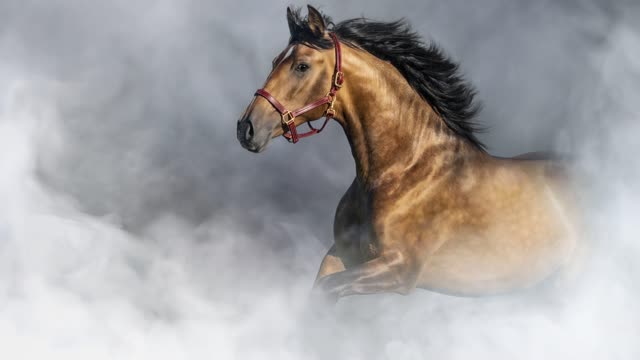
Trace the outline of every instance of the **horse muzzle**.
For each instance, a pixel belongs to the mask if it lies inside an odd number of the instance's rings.
[[[253,124],[249,118],[238,120],[237,127],[237,138],[242,147],[252,152],[258,153],[264,150],[271,137],[269,131],[257,131]]]

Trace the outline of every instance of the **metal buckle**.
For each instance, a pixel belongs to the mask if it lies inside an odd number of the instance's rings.
[[[281,114],[281,118],[282,124],[288,126],[286,127],[290,127],[292,123],[293,123],[295,118],[290,111],[287,111]],[[288,121],[287,119],[288,117]]]

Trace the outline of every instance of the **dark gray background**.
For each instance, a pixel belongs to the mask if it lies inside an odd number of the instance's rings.
[[[80,83],[74,92],[57,100],[65,146],[58,154],[42,154],[41,174],[47,183],[74,196],[93,214],[117,213],[128,228],[139,229],[160,213],[173,212],[196,223],[222,212],[235,212],[249,224],[260,221],[261,211],[277,212],[280,218],[299,213],[306,225],[318,222],[318,235],[330,237],[329,226],[335,204],[355,173],[344,135],[336,123],[323,135],[294,146],[276,140],[265,154],[255,155],[243,151],[235,141],[235,121],[267,75],[271,58],[286,44],[288,36],[284,13],[287,3],[238,1],[232,3],[190,2],[179,4],[163,2],[151,7],[111,3],[98,6],[80,1],[9,3],[2,26],[18,43],[9,55],[18,57],[25,67],[64,82]],[[486,1],[472,5],[466,1],[392,3],[325,3],[317,6],[338,20],[361,16],[385,20],[406,17],[424,37],[436,41],[459,62],[470,81],[477,86],[484,108],[478,120],[489,128],[481,137],[495,155],[513,155],[529,151],[555,149],[558,142],[571,141],[561,134],[584,124],[585,111],[600,80],[593,52],[606,51],[611,30],[630,9],[621,5],[584,1]],[[307,196],[288,196],[285,188]]]

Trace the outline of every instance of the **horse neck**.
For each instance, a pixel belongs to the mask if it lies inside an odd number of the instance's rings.
[[[339,121],[342,125],[349,142],[356,165],[356,174],[359,182],[368,188],[374,188],[399,179],[408,171],[432,172],[434,167],[450,166],[458,158],[484,154],[471,144],[453,133],[429,105],[409,84],[393,65],[382,61],[363,51],[349,49],[349,53],[344,56],[345,61],[344,66],[347,84],[339,96]]]

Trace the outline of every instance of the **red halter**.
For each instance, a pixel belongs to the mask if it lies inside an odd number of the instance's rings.
[[[343,84],[344,80],[344,75],[341,69],[341,50],[339,41],[334,33],[329,34],[334,43],[335,49],[335,70],[333,75],[331,88],[328,94],[324,97],[293,111],[288,110],[265,89],[258,89],[253,96],[260,96],[264,98],[279,112],[284,132],[283,136],[290,142],[295,143],[301,138],[307,137],[321,132],[324,128],[329,120],[335,116],[334,104],[336,99],[336,94]],[[294,120],[298,116],[310,111],[325,104],[330,104],[325,113],[325,121],[319,129],[314,128],[310,122],[306,122],[311,130],[305,133],[298,134]]]

